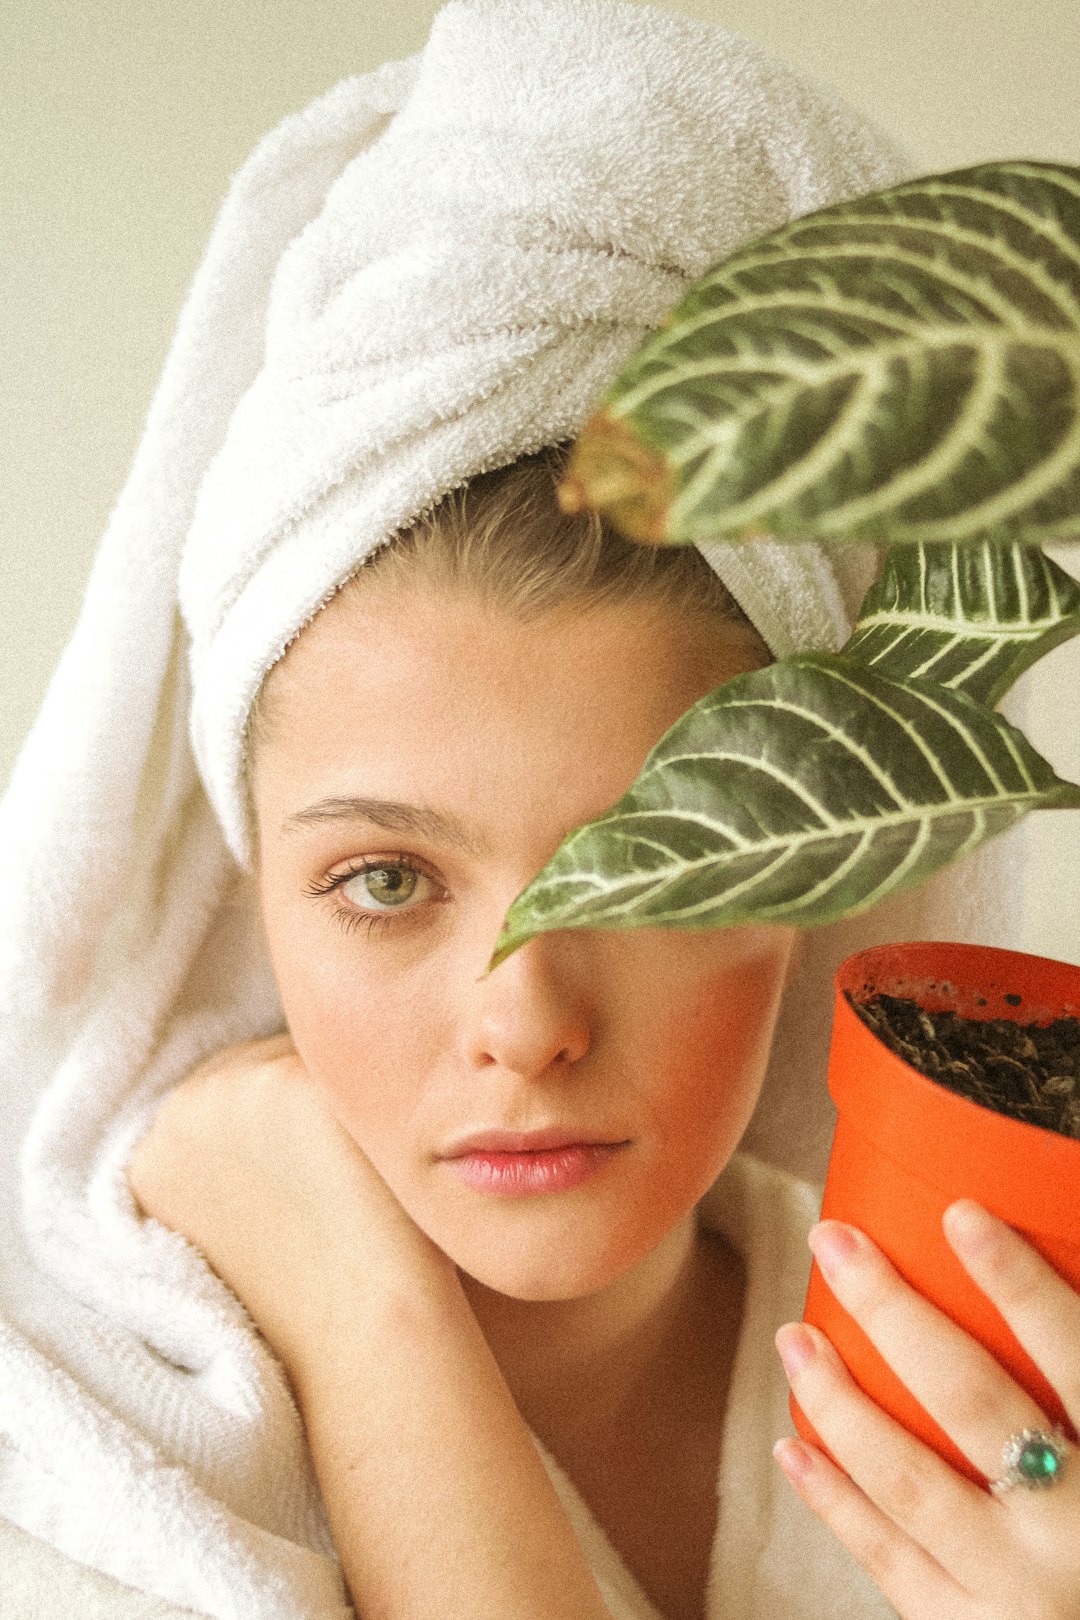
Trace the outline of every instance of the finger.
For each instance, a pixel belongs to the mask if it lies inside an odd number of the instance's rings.
[[[868,1573],[903,1620],[964,1620],[967,1593],[939,1563],[896,1525],[857,1485],[815,1448],[786,1438],[775,1446],[773,1454],[798,1494]]]
[[[230,1053],[249,1060],[253,1057],[268,1060],[292,1051],[294,1047],[291,1035],[287,1030],[263,1037],[254,1036],[226,1050]]]
[[[1008,1435],[1024,1427],[1047,1429],[1048,1419],[1025,1390],[1015,1382],[988,1351],[904,1281],[895,1268],[864,1233],[835,1221],[824,1221],[810,1231],[810,1244],[828,1285],[899,1378],[974,1466],[991,1479],[1000,1472],[1002,1446]]]
[[[188,1082],[204,1080],[236,1070],[243,1071],[249,1070],[256,1063],[272,1062],[295,1051],[291,1035],[285,1031],[266,1037],[253,1036],[211,1052],[185,1077]]]
[[[1075,1431],[1080,1429],[1080,1296],[1020,1234],[970,1199],[964,1199],[949,1205],[942,1222],[946,1239],[973,1280],[996,1306],[1025,1351],[1037,1365],[1061,1399]]]
[[[998,1535],[1002,1509],[995,1499],[957,1472],[878,1407],[855,1383],[833,1346],[821,1332],[805,1324],[787,1324],[775,1337],[799,1405],[832,1455],[865,1497],[948,1576],[970,1591],[985,1574],[988,1544]],[[802,1334],[808,1340],[808,1355],[800,1362],[797,1354]],[[947,1604],[937,1614],[954,1614]]]

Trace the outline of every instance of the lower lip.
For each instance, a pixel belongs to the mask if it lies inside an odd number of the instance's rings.
[[[562,1148],[524,1153],[479,1152],[445,1160],[450,1169],[474,1189],[503,1196],[523,1196],[563,1191],[579,1186],[595,1174],[625,1143],[610,1144],[574,1144]]]

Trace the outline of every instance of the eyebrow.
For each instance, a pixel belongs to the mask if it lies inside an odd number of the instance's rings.
[[[281,828],[283,834],[306,826],[345,821],[365,821],[391,832],[413,834],[435,842],[450,844],[477,858],[487,852],[487,844],[455,817],[428,807],[375,797],[347,796],[325,798],[287,817]]]

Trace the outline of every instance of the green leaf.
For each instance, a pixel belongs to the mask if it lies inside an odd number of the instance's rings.
[[[862,605],[854,634],[842,651],[891,677],[929,679],[994,705],[1024,671],[1052,648],[1080,632],[1080,583],[1035,547],[984,542],[959,546],[936,543],[892,549],[880,579],[872,586]]]
[[[805,216],[747,245],[705,274],[627,363],[578,440],[561,496],[567,506],[594,505],[634,538],[659,544],[747,538],[764,533],[780,539],[859,540],[878,543],[1016,541],[1028,544],[1080,538],[1080,167],[1020,161],[984,164],[916,180]]]
[[[799,654],[723,684],[688,710],[654,747],[631,789],[602,817],[574,831],[508,910],[489,969],[538,932],[567,928],[713,928],[755,921],[817,926],[863,910],[886,895],[914,884],[1014,823],[1031,808],[1080,807],[1080,787],[1061,781],[1016,728],[963,693],[919,682],[894,682],[842,655]]]

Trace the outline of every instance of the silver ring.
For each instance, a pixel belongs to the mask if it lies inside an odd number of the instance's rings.
[[[992,1493],[999,1495],[1016,1486],[1038,1489],[1054,1485],[1064,1477],[1068,1458],[1068,1440],[1060,1425],[1055,1424],[1051,1432],[1040,1429],[1024,1429],[1011,1435],[1003,1448],[1002,1459],[1003,1474],[988,1485]]]

